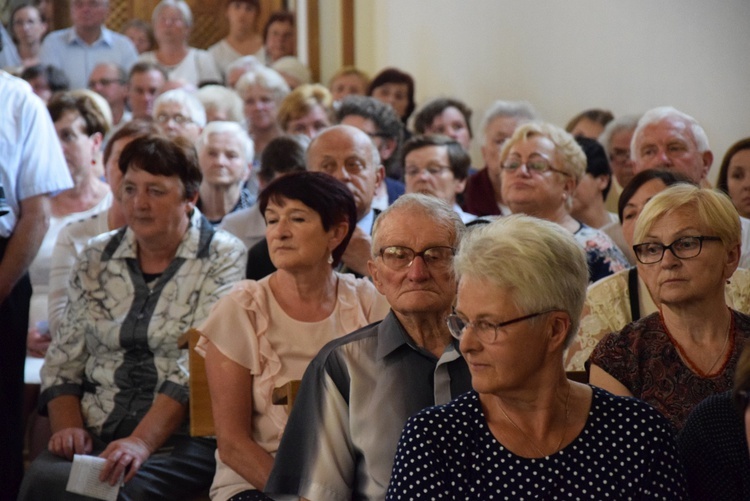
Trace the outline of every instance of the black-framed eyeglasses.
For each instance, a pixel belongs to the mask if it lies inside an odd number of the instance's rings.
[[[490,344],[497,340],[498,333],[498,329],[520,322],[527,320],[555,311],[560,311],[556,309],[549,309],[544,311],[531,314],[516,318],[508,321],[497,323],[492,323],[482,320],[471,322],[465,320],[457,314],[452,314],[448,316],[446,321],[450,332],[453,337],[460,340],[465,332],[468,328],[472,329],[477,336],[482,342]]]
[[[702,247],[704,241],[721,241],[721,238],[716,236],[686,236],[674,240],[671,244],[667,245],[655,242],[648,242],[635,245],[633,247],[634,252],[639,262],[643,264],[654,264],[662,261],[665,251],[668,250],[677,258],[682,259],[688,259],[696,257],[700,254]]]
[[[417,257],[421,257],[427,267],[438,269],[448,269],[452,264],[453,257],[455,254],[455,249],[448,246],[437,246],[428,248],[418,252],[408,247],[400,246],[387,246],[380,249],[379,255],[386,266],[397,271],[409,268]]]
[[[525,162],[521,162],[520,160],[509,160],[502,164],[501,168],[506,171],[513,172],[525,165],[529,173],[537,173],[542,174],[548,171],[559,173],[567,177],[571,175],[570,174],[561,170],[552,167],[551,163],[545,159],[540,158],[538,159],[530,159]]]

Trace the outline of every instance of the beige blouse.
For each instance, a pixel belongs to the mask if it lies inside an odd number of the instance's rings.
[[[604,278],[589,286],[578,332],[567,350],[564,358],[566,371],[584,371],[584,364],[597,344],[607,333],[619,331],[632,321],[628,290],[628,270],[624,270]],[[750,314],[750,270],[738,267],[725,289],[726,301],[728,306],[743,313]],[[641,316],[644,317],[658,310],[643,280],[639,276],[639,304]]]
[[[272,390],[292,380],[300,380],[310,361],[327,342],[381,319],[387,314],[389,307],[385,299],[367,279],[355,279],[352,274],[337,274],[337,302],[332,313],[328,318],[318,322],[302,322],[289,317],[278,304],[269,286],[269,276],[259,281],[246,280],[238,283],[231,292],[217,303],[201,330],[203,335],[195,350],[204,355],[207,339],[214,343],[221,353],[249,370],[253,377],[252,399],[253,439],[270,454],[275,455],[288,417],[283,406],[272,405]],[[221,461],[216,451],[217,469],[210,494],[213,499],[227,499],[240,492],[254,488],[246,480]]]

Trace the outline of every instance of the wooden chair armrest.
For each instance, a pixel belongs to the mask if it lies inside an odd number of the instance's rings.
[[[272,395],[272,403],[275,405],[284,405],[287,413],[290,413],[297,395],[301,382],[300,380],[292,380],[283,385],[274,389]]]

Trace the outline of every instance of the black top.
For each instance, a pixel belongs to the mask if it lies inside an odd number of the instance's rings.
[[[696,407],[688,418],[684,428],[678,437],[678,448],[687,473],[689,494],[692,500],[719,500],[726,501],[750,499],[750,456],[745,432],[744,417],[734,406],[730,392],[724,392],[707,398]]]

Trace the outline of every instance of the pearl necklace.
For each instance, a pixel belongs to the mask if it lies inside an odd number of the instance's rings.
[[[560,451],[564,439],[567,433],[569,413],[569,401],[571,390],[571,385],[568,381],[568,388],[565,405],[565,414],[564,429],[559,441],[553,452],[549,454],[545,454],[536,444],[533,439],[516,424],[505,411],[501,403],[502,399],[499,399],[498,404],[502,413],[512,426],[517,430],[527,439],[529,443],[541,457],[544,457],[552,455]]]

